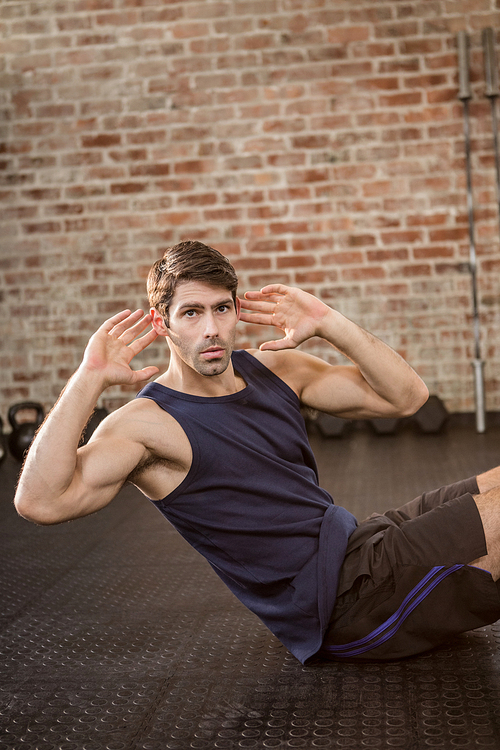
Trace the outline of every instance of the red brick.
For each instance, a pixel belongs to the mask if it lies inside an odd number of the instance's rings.
[[[141,176],[164,176],[170,174],[170,164],[166,163],[156,163],[152,164],[131,165],[130,170],[130,177]]]
[[[287,244],[285,240],[264,239],[266,240],[257,240],[249,243],[248,250],[253,253],[259,254],[274,253],[282,253],[287,251]]]
[[[101,134],[89,136],[82,136],[82,146],[85,148],[103,148],[111,146],[116,146],[121,144],[121,135],[118,133],[101,133]]]
[[[394,271],[393,275],[401,275],[406,277],[425,276],[430,276],[432,271],[431,266],[424,264],[415,264],[413,265],[409,265],[397,267]]]
[[[420,231],[406,230],[390,232],[381,232],[381,240],[386,244],[399,243],[407,243],[411,244],[422,240],[422,234]]]
[[[102,231],[104,228],[104,220],[101,218],[80,218],[82,219],[65,220],[64,225],[65,232],[81,232]]]
[[[27,234],[40,233],[51,233],[60,232],[62,228],[60,222],[48,221],[43,222],[33,223],[23,225],[23,229]]]
[[[232,157],[225,160],[224,163],[225,169],[234,170],[260,169],[262,166],[262,158],[258,155],[253,155],[251,156]]]
[[[343,265],[348,264],[362,264],[364,261],[363,253],[359,251],[347,251],[345,252],[336,252],[321,256],[321,261],[322,265],[335,265],[339,264]]]
[[[349,236],[348,240],[348,244],[353,247],[357,247],[370,246],[376,243],[376,237],[372,234],[364,234],[362,235],[353,235]]]
[[[177,199],[178,204],[181,205],[204,206],[216,204],[218,201],[216,193],[205,193],[203,194],[190,194],[183,196],[179,196]]]
[[[366,79],[357,79],[356,85],[359,89],[380,91],[395,90],[400,89],[400,83],[398,77],[383,76],[385,77],[373,77]]]
[[[310,267],[315,264],[315,256],[311,255],[301,255],[295,254],[291,256],[284,255],[277,258],[277,269],[292,268],[301,268],[305,266]]]
[[[141,192],[147,189],[147,183],[126,182],[128,183],[118,183],[112,184],[110,189],[112,194],[129,193],[136,193]]]
[[[379,266],[369,266],[371,267],[351,268],[343,268],[341,274],[342,279],[345,281],[358,281],[369,280],[379,278],[385,278],[386,274],[385,269]]]
[[[317,284],[337,281],[338,277],[337,271],[328,270],[330,271],[317,271],[295,272],[295,283],[299,285],[310,284]]]
[[[419,72],[421,63],[419,57],[407,58],[397,56],[392,59],[380,61],[378,72],[384,74],[400,72]],[[394,55],[394,50],[389,54]]]
[[[398,260],[407,260],[409,257],[409,251],[405,248],[400,248],[393,250],[367,250],[367,260],[370,262],[382,262]]]
[[[450,190],[451,181],[449,175],[442,176],[421,178],[413,178],[410,182],[410,189],[412,193],[419,192],[423,192],[427,193],[432,192],[446,192]]]
[[[253,257],[238,258],[233,260],[232,263],[237,272],[247,270],[251,271],[269,269],[271,266],[271,261],[269,257],[261,257],[251,256]],[[217,249],[220,249],[220,243],[219,243]]]
[[[35,206],[18,206],[6,207],[0,210],[0,218],[5,220],[18,219],[35,218],[38,212],[38,208],[35,204]]]
[[[365,41],[370,38],[370,27],[367,25],[363,25],[359,26],[339,26],[335,28],[330,28],[327,30],[328,40],[329,43],[338,44],[347,44],[351,42]]]
[[[422,103],[422,93],[418,91],[386,95],[379,96],[380,106],[385,107],[413,107]]]
[[[157,223],[161,226],[166,224],[169,225],[183,225],[198,224],[200,220],[199,214],[195,212],[182,212],[171,212],[158,214],[156,218]]]
[[[163,180],[155,182],[155,186],[160,190],[168,192],[182,192],[192,190],[194,187],[194,183],[193,179],[189,178],[177,178],[175,179]]]
[[[400,50],[403,55],[427,55],[433,53],[438,53],[443,51],[443,44],[441,39],[435,38],[417,38],[413,39],[405,39],[400,42]],[[455,65],[456,63],[456,57],[455,59]]]
[[[241,220],[242,216],[242,210],[239,208],[221,208],[217,209],[208,209],[203,212],[204,219],[208,221],[237,221]]]
[[[260,289],[272,283],[279,283],[287,285],[291,284],[292,280],[289,274],[285,273],[272,272],[268,274],[260,273],[262,274],[251,274],[248,278],[250,289]],[[262,337],[262,327],[260,326],[255,329],[255,332]]]
[[[413,250],[413,254],[416,259],[431,258],[438,258],[453,257],[455,253],[454,254],[454,249],[450,246],[442,246],[437,245],[433,246],[414,248]]]
[[[308,170],[296,170],[288,173],[287,180],[289,184],[300,183],[306,183],[327,180],[329,176],[328,169],[310,169]]]
[[[92,152],[85,152],[66,154],[61,158],[61,162],[62,166],[76,166],[96,164],[101,164],[103,160],[102,154],[96,150]]]
[[[211,160],[203,160],[195,160],[179,162],[174,165],[174,171],[176,174],[189,173],[194,173],[194,174],[213,171],[215,166],[215,162]]]
[[[267,162],[270,166],[279,167],[296,167],[305,165],[306,161],[306,155],[301,153],[295,153],[272,154],[267,156]]]
[[[57,215],[80,214],[84,212],[84,205],[77,203],[67,203],[65,204],[58,204],[46,207],[44,211],[48,214]]]
[[[198,37],[202,38],[206,38],[210,36],[210,28],[206,23],[196,22],[191,22],[189,23],[176,23],[171,25],[170,32],[175,39],[186,39]]]
[[[286,143],[284,139],[281,139],[267,137],[253,138],[244,143],[244,151],[252,152],[281,151],[286,148]]]
[[[467,227],[457,227],[453,228],[448,228],[436,230],[431,230],[429,233],[430,242],[457,241],[467,240],[469,231]]]
[[[433,226],[440,225],[444,223],[448,220],[448,213],[439,213],[430,215],[424,214],[420,214],[410,215],[406,217],[406,222],[408,226]]]
[[[367,197],[374,196],[385,195],[389,194],[393,192],[393,185],[392,181],[386,180],[384,181],[378,181],[370,183],[364,184],[362,188],[363,195]]]
[[[296,136],[292,138],[292,147],[298,149],[306,148],[307,149],[319,149],[326,148],[329,144],[330,140],[330,136],[326,135],[307,135],[305,136]]]

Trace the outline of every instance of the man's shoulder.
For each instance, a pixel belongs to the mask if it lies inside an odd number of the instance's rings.
[[[142,446],[152,455],[159,456],[165,460],[173,460],[178,462],[187,461],[189,452],[189,443],[182,427],[174,417],[149,398],[137,398],[122,406],[108,416],[102,425],[102,437],[113,437]]]
[[[278,377],[282,380],[298,395],[302,387],[302,382],[307,375],[305,374],[311,367],[310,355],[295,349],[281,349],[277,351],[254,349],[247,349],[246,351]]]
[[[113,432],[121,432],[128,435],[132,434],[137,435],[137,432],[143,433],[144,430],[160,421],[164,424],[167,421],[175,422],[176,420],[167,412],[159,406],[153,399],[145,397],[133,399],[112,412],[106,417],[104,427]]]
[[[319,367],[325,366],[325,362],[314,356],[296,349],[286,349],[275,351],[270,350],[248,349],[246,351],[253,356],[282,380],[294,391],[299,395],[305,383],[312,374],[317,371]]]
[[[285,349],[274,351],[270,350],[248,349],[245,350],[263,364],[278,375],[282,372],[293,370],[298,367],[303,368],[310,368],[316,366],[324,361],[316,357],[300,350],[295,349]]]

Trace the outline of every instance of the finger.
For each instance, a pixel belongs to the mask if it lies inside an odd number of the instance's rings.
[[[152,330],[143,336],[135,340],[129,347],[130,350],[134,356],[148,347],[158,336],[157,332],[154,330]]]
[[[267,293],[265,294],[261,291],[252,291],[245,293],[242,303],[244,305],[250,300],[256,301],[271,302],[277,302],[283,299],[283,295],[277,294]]]
[[[99,331],[100,330],[110,333],[116,325],[126,318],[130,315],[131,311],[127,309],[122,311],[104,322],[100,327]]]
[[[265,325],[273,325],[273,315],[269,314],[249,313],[241,312],[240,316],[240,320],[244,322],[252,324]]]
[[[149,379],[160,372],[159,368],[154,366],[149,366],[140,370],[132,371],[132,384],[136,384]]]
[[[134,326],[138,323],[144,314],[144,310],[135,310],[134,312],[129,314],[126,318],[118,323],[109,331],[110,335],[116,338],[120,338],[125,332],[127,332]],[[128,338],[130,339],[130,335]],[[132,339],[134,338],[132,335]]]
[[[129,320],[130,327],[123,332],[119,337],[126,345],[131,342],[137,337],[150,325],[151,321],[151,315],[148,313],[139,320],[134,324],[133,320]],[[141,313],[143,311],[136,311]]]
[[[278,283],[276,284],[267,285],[260,290],[264,294],[276,294],[283,295],[289,293],[292,288],[283,284]]]
[[[247,310],[265,311],[272,312],[276,306],[274,302],[267,300],[242,300],[242,309]]]
[[[296,348],[296,343],[291,339],[287,337],[279,340],[266,342],[260,345],[259,349],[262,351],[268,350],[277,351],[287,349]]]

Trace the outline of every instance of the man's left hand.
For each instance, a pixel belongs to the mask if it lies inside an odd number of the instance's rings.
[[[241,303],[243,309],[250,312],[241,312],[240,319],[245,322],[263,325],[273,325],[285,333],[284,338],[274,341],[269,341],[260,345],[260,350],[278,350],[294,348],[308,339],[320,334],[321,323],[332,309],[312,295],[298,288],[291,287],[281,284],[271,284],[258,291],[248,291]]]

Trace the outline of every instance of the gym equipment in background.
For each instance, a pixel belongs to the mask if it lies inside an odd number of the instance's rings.
[[[319,412],[314,422],[320,434],[323,438],[342,437],[345,433],[349,424],[349,420],[334,416],[324,412]]]
[[[445,405],[437,395],[431,395],[425,404],[413,415],[412,419],[423,433],[436,433],[440,432],[446,423],[449,415]]]
[[[367,421],[375,433],[379,435],[390,435],[395,434],[401,421],[400,419],[396,418],[374,418]]]
[[[80,444],[86,444],[103,419],[108,415],[108,410],[103,407],[99,408],[96,408],[93,413],[82,434],[82,438]]]
[[[442,431],[448,420],[449,414],[443,401],[436,395],[431,395],[425,404],[412,417],[396,418],[374,418],[366,420],[355,420],[359,427],[369,426],[377,435],[395,435],[402,424],[416,425],[419,431],[426,434],[434,434]],[[343,438],[353,425],[353,420],[344,419],[322,412],[315,412],[313,416],[306,418],[307,423],[318,431],[322,438]]]
[[[457,40],[459,71],[459,88],[458,97],[463,103],[467,191],[467,203],[469,223],[469,268],[471,280],[474,338],[474,357],[472,364],[474,375],[476,423],[476,429],[479,434],[485,431],[484,365],[481,358],[480,343],[480,328],[477,293],[477,261],[475,243],[474,216],[472,189],[470,149],[469,102],[471,95],[469,76],[469,37],[465,31],[460,31],[457,35]]]
[[[8,413],[8,417],[12,430],[8,440],[8,444],[10,452],[17,460],[22,461],[25,454],[29,448],[37,430],[43,421],[45,415],[44,410],[41,404],[36,402],[21,402],[11,406]],[[18,416],[20,412],[30,412],[34,413],[33,418],[20,421]]]

